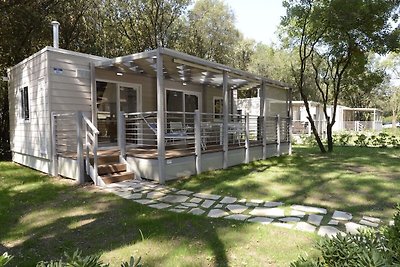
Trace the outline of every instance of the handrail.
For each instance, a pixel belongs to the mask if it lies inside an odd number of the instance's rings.
[[[85,139],[86,151],[85,155],[86,163],[86,171],[87,175],[89,175],[95,184],[96,186],[101,184],[101,180],[98,179],[98,162],[97,164],[98,158],[97,152],[98,148],[98,136],[100,132],[99,131],[93,123],[83,114],[82,115],[83,121],[85,125],[83,129],[85,132]],[[93,154],[93,166],[90,162],[90,152],[94,153]]]
[[[99,131],[91,121],[83,114],[82,115],[83,119],[87,125],[91,128],[94,134],[99,134]]]

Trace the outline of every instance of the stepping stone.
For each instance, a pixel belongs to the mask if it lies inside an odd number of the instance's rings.
[[[375,223],[377,223],[377,224],[381,223],[381,219],[374,217],[367,216],[363,216],[362,219]]]
[[[281,206],[285,203],[281,202],[275,202],[271,201],[269,202],[265,202],[264,205],[266,207],[276,207]]]
[[[209,199],[216,200],[222,197],[218,195],[208,194],[201,193],[197,193],[192,196],[204,199]]]
[[[316,213],[327,214],[327,210],[325,208],[321,208],[309,206],[299,205],[292,205],[291,208],[297,210],[302,211],[308,213]]]
[[[193,198],[188,201],[195,203],[199,203],[204,200],[200,198]]]
[[[331,220],[327,223],[330,225],[338,225],[339,223],[339,221],[337,220]]]
[[[153,191],[155,192],[151,192],[147,194],[147,198],[152,199],[157,199],[162,197],[166,195],[165,194],[161,192]]]
[[[366,226],[363,226],[359,224],[353,222],[349,222],[345,224],[347,234],[348,233],[352,234],[356,234],[360,231],[358,230],[361,229],[365,227]]]
[[[337,234],[346,235],[343,232],[332,226],[321,226],[319,229],[317,234],[320,236],[328,236],[326,237],[331,238],[337,235]]]
[[[237,203],[246,203],[246,199],[241,199],[237,201],[239,202]]]
[[[248,202],[246,202],[246,206],[253,207],[257,207],[260,205],[258,203]]]
[[[231,219],[235,220],[244,221],[247,219],[251,217],[252,216],[240,214],[234,214],[224,217],[226,219]]]
[[[153,204],[148,206],[150,207],[158,209],[163,209],[167,208],[171,206],[170,204],[163,203],[159,203],[157,204]]]
[[[253,199],[249,201],[252,203],[261,204],[264,202],[263,200]]]
[[[170,211],[178,213],[181,213],[186,211],[187,210],[173,208],[171,209],[168,210]]]
[[[280,222],[273,222],[272,225],[284,228],[289,229],[293,228],[293,224],[286,223]]]
[[[202,204],[201,206],[205,208],[208,208],[212,206],[215,202],[216,201],[210,200],[205,200]]]
[[[159,199],[160,200],[164,202],[173,203],[182,203],[186,201],[189,197],[181,195],[168,195],[164,197]]]
[[[130,199],[131,195],[132,196],[131,192],[127,191],[123,192],[117,192],[119,191],[113,193],[117,195],[118,195],[118,196],[123,198],[126,199]]]
[[[372,222],[362,219],[359,223],[363,225],[364,225],[376,228],[377,227],[380,225],[377,223]]]
[[[353,216],[352,215],[351,213],[340,211],[335,210],[333,214],[332,219],[337,220],[347,221],[351,220]]]
[[[133,195],[132,193],[130,199],[137,199],[142,198],[142,194],[140,193],[134,193]]]
[[[229,215],[228,213],[223,210],[219,209],[212,209],[208,214],[207,216],[213,218],[218,218],[223,217]]]
[[[225,204],[231,204],[237,201],[237,198],[231,197],[227,197],[229,196],[225,197],[220,201],[220,203]]]
[[[294,228],[294,229],[307,232],[315,232],[316,228],[316,227],[306,222],[298,222]]]
[[[243,205],[233,204],[230,205],[227,205],[226,208],[233,213],[238,214],[238,213],[242,213],[249,208]]]
[[[215,205],[215,208],[222,208],[224,206],[222,204],[219,204]]]
[[[186,195],[186,196],[194,193],[195,192],[184,190],[180,190],[176,192],[176,194],[181,195]]]
[[[287,223],[292,222],[299,222],[300,220],[300,218],[296,217],[285,217],[280,219],[279,220],[279,221]]]
[[[250,222],[254,222],[259,223],[266,225],[266,224],[270,224],[274,219],[265,217],[255,217],[247,220]]]
[[[308,217],[308,223],[310,223],[314,225],[319,226],[323,218],[324,217],[320,215],[310,214]]]
[[[293,216],[299,217],[303,217],[307,214],[305,212],[296,210],[291,210],[290,215]]]
[[[181,205],[176,206],[177,209],[188,209],[189,207]]]
[[[275,217],[284,217],[284,210],[279,208],[268,208],[256,207],[248,214],[250,214],[254,216],[258,216]]]
[[[172,192],[175,192],[179,190],[174,188],[170,188],[168,189]]]
[[[199,208],[194,208],[190,210],[189,213],[196,215],[202,215],[205,211],[203,209]]]
[[[181,203],[181,205],[189,207],[198,207],[198,204],[194,203]]]
[[[134,199],[136,200],[132,200],[140,204],[142,204],[147,205],[157,203],[153,200],[147,199]]]

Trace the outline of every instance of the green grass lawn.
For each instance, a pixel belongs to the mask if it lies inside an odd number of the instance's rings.
[[[270,201],[281,201],[288,205],[293,204],[305,204],[352,212],[356,219],[365,215],[376,216],[388,220],[393,216],[395,203],[400,201],[400,150],[389,148],[345,147],[336,147],[333,154],[321,154],[317,148],[294,146],[292,157],[283,157],[254,162],[247,165],[236,166],[227,170],[221,170],[209,172],[188,179],[171,182],[170,186],[194,191],[232,196],[240,198],[269,200]]]
[[[131,255],[141,256],[145,266],[286,266],[300,254],[307,252],[312,255],[316,253],[313,247],[316,235],[270,226],[209,218],[152,209],[101,191],[91,186],[77,186],[67,180],[51,178],[38,172],[7,162],[0,162],[0,254],[6,251],[15,256],[9,266],[34,266],[38,260],[60,259],[64,251],[71,253],[77,248],[81,249],[84,255],[101,253],[104,262],[110,262],[112,266],[119,266],[121,261],[128,260]],[[248,191],[244,190],[243,195]]]

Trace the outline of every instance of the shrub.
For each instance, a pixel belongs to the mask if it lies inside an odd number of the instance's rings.
[[[317,244],[316,248],[321,252],[321,256],[315,259],[311,259],[301,256],[296,261],[291,263],[291,267],[345,266],[352,266],[356,267],[369,266],[400,266],[400,206],[398,206],[396,214],[394,216],[394,224],[389,226],[384,227],[379,230],[366,230],[354,235],[349,234],[345,236],[338,235],[330,239],[324,239]]]
[[[12,260],[13,256],[10,255],[6,252],[1,255],[0,256],[0,267],[4,267],[5,266]]]
[[[361,134],[359,135],[358,135],[356,140],[354,141],[355,145],[360,146],[367,146],[367,136],[365,134]]]
[[[339,135],[338,142],[339,145],[344,146],[348,145],[351,137],[351,135],[346,133],[343,133]]]

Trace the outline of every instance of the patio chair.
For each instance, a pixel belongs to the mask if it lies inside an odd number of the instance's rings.
[[[183,140],[186,144],[188,139],[189,140],[194,140],[195,136],[194,135],[190,135],[184,130],[181,122],[170,122],[170,131],[165,133],[164,137],[167,141],[169,140],[173,142],[177,140]],[[153,132],[156,136],[157,134],[157,123],[149,123],[143,115],[142,118],[147,125]]]

